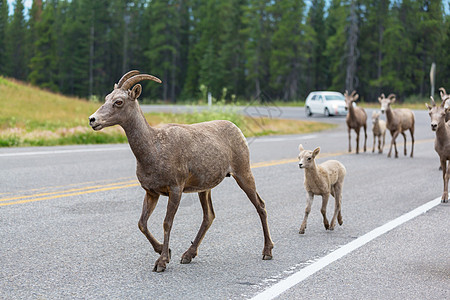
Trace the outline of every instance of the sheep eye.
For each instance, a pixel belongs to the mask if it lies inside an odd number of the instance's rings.
[[[122,100],[118,100],[114,103],[116,106],[120,106],[119,107],[123,105],[123,101]]]
[[[307,160],[310,161],[311,159],[311,157],[308,157]]]

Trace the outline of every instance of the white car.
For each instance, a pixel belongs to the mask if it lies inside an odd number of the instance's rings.
[[[328,91],[316,91],[310,93],[307,98],[305,102],[305,113],[308,117],[314,114],[322,114],[326,116],[339,115],[346,115],[347,111],[345,108],[345,98],[342,93],[338,92]]]

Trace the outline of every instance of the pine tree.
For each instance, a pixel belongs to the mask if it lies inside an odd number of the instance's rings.
[[[6,60],[7,58],[5,53],[6,51],[6,33],[8,22],[8,14],[9,12],[7,0],[0,0],[0,74],[5,74],[6,70],[5,69]]]
[[[25,39],[26,27],[25,29],[24,11],[23,0],[16,0],[14,10],[13,16],[11,22],[8,27],[7,33],[6,54],[6,74],[17,79],[23,80],[26,78],[27,70],[27,63],[25,53],[26,46]]]
[[[58,90],[57,72],[58,72],[56,45],[55,22],[55,14],[53,5],[51,2],[47,2],[43,10],[41,19],[36,24],[36,31],[37,39],[35,42],[35,48],[34,55],[31,59],[30,64],[30,73],[28,76],[28,80],[33,84],[56,91]]]
[[[293,0],[281,0],[274,8],[275,31],[272,38],[272,47],[270,64],[271,78],[271,85],[277,92],[278,96],[284,100],[297,100],[300,94],[301,86],[300,78],[302,61],[305,55],[302,51],[303,45],[302,46],[303,34],[303,13],[304,5],[303,1]]]

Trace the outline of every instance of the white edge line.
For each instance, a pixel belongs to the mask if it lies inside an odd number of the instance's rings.
[[[325,256],[320,259],[279,282],[250,299],[253,300],[264,300],[273,299],[310,276],[324,268],[335,261],[357,249],[376,238],[382,235],[408,221],[426,212],[437,205],[441,202],[441,196],[383,225],[369,232]]]
[[[114,151],[126,150],[124,149],[130,149],[127,147],[116,147],[112,148],[102,148],[84,149],[62,150],[40,151],[28,152],[6,153],[0,153],[0,157],[22,156],[42,155],[55,154],[68,154],[72,153],[93,152]]]

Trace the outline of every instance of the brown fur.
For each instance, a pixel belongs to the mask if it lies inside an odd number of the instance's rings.
[[[336,160],[329,160],[319,165],[316,165],[315,158],[321,150],[318,146],[314,151],[305,150],[300,143],[299,148],[300,152],[298,157],[299,159],[299,166],[301,169],[305,169],[305,176],[304,185],[307,192],[307,204],[303,221],[299,230],[299,234],[304,234],[307,224],[307,219],[310,212],[314,196],[315,195],[322,195],[322,201],[321,214],[322,212],[324,226],[326,230],[334,230],[336,219],[338,220],[339,226],[343,224],[341,212],[342,194],[343,183],[346,172],[346,170],[343,164]],[[330,194],[335,198],[335,210],[330,225],[326,216],[326,208]]]
[[[349,111],[346,117],[346,121],[348,129],[348,134],[349,146],[348,151],[351,152],[351,128],[356,132],[356,154],[360,153],[359,152],[359,142],[360,130],[363,126],[364,134],[364,152],[366,152],[367,132],[367,115],[364,109],[359,107],[354,107],[353,104],[360,96],[354,90],[349,96],[348,91],[345,91],[344,96],[345,96],[346,108]]]
[[[445,104],[449,97],[446,97],[441,93],[442,102],[440,106],[437,106],[433,98],[431,97],[432,106],[426,105],[428,109],[431,120],[431,129],[436,132],[435,143],[435,150],[438,154],[440,159],[440,163],[443,174],[444,191],[441,198],[441,202],[444,203],[448,202],[448,184],[450,173],[450,163],[447,168],[447,163],[450,159],[450,125],[445,121],[447,113],[450,113],[450,108],[445,108]]]
[[[203,221],[198,233],[189,249],[182,256],[181,263],[189,263],[197,254],[199,245],[215,217],[211,199],[211,190],[227,176],[231,174],[256,208],[262,223],[264,238],[263,259],[271,259],[273,246],[268,227],[265,204],[256,191],[254,178],[250,168],[249,150],[245,138],[239,128],[229,121],[214,121],[188,125],[170,124],[157,128],[151,127],[147,122],[137,101],[142,89],[138,83],[131,90],[127,89],[140,80],[147,79],[161,82],[157,78],[150,75],[137,75],[136,71],[131,71],[123,76],[131,78],[123,83],[126,89],[117,84],[112,92],[106,96],[105,102],[90,118],[90,124],[94,130],[118,124],[124,129],[137,162],[137,177],[146,193],[141,217],[138,224],[140,229],[160,256],[155,263],[154,271],[163,272],[170,259],[169,239],[174,217],[179,205],[183,192],[197,192],[203,209]],[[160,195],[169,196],[166,214],[163,225],[164,233],[163,244],[156,240],[147,228],[147,222],[157,203]]]
[[[380,154],[381,152],[382,154],[385,143],[386,123],[385,121],[380,119],[380,113],[374,112],[372,114],[372,122],[373,142],[373,148],[372,153],[375,152],[376,143],[376,139],[378,139],[378,150]]]
[[[404,132],[409,129],[412,141],[411,152],[410,157],[413,157],[414,147],[414,138],[415,120],[414,113],[409,109],[398,109],[392,110],[390,105],[395,102],[396,98],[394,94],[390,94],[386,99],[383,93],[378,99],[381,104],[381,109],[382,113],[386,113],[387,124],[387,128],[390,132],[392,137],[388,157],[391,157],[392,146],[394,146],[395,152],[395,158],[398,158],[398,153],[396,145],[396,139],[399,134],[402,134],[404,138],[404,155],[407,156],[406,141],[406,136]]]

